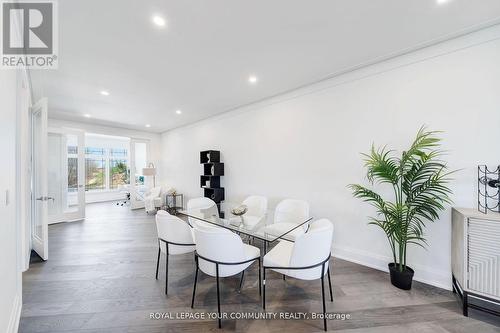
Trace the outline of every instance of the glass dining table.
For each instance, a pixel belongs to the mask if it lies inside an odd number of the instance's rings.
[[[206,208],[186,209],[178,210],[177,213],[187,217],[189,222],[192,226],[200,221],[212,225],[224,228],[245,236],[252,240],[256,239],[261,241],[263,245],[263,255],[267,252],[267,245],[279,240],[295,241],[295,235],[302,230],[305,230],[312,217],[299,220],[287,221],[287,223],[274,223],[274,210],[268,210],[264,216],[255,216],[248,214],[237,216],[232,213],[233,208],[240,206],[241,203],[222,202],[220,210],[222,216],[220,218],[216,207]],[[279,229],[273,227],[279,225]]]

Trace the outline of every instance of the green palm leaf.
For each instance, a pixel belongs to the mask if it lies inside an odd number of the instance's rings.
[[[446,164],[441,160],[444,152],[439,149],[441,140],[437,137],[438,131],[429,131],[423,126],[419,130],[409,149],[397,157],[394,150],[388,150],[384,147],[377,149],[373,144],[368,154],[363,154],[368,180],[371,184],[389,185],[393,188],[394,198],[385,199],[373,190],[358,184],[348,185],[354,196],[368,202],[376,208],[377,217],[369,217],[369,224],[378,226],[385,232],[393,253],[394,261],[401,270],[405,269],[406,263],[407,245],[410,244],[425,247],[427,243],[425,237],[425,224],[439,219],[439,214],[451,201],[450,197],[452,193],[448,186],[452,172],[448,172]]]

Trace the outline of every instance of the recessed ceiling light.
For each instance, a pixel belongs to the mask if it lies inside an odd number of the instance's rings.
[[[152,19],[153,23],[158,26],[160,27],[164,27],[166,25],[166,21],[163,17],[156,15],[154,15]]]
[[[99,93],[101,93],[101,95],[105,96],[109,96],[110,94],[108,91],[104,90],[103,90]]]
[[[89,118],[92,116],[89,114],[84,114],[84,117]]]
[[[145,126],[146,128],[150,128],[152,126],[150,124],[146,124]]]
[[[177,113],[175,114],[179,114],[178,115],[182,113],[182,112],[183,111],[179,110],[174,111]]]
[[[251,84],[256,84],[258,80],[258,79],[255,75],[251,75],[250,77],[249,75],[248,82]]]
[[[437,2],[437,4],[442,5],[447,3],[451,1],[452,0],[436,0]]]

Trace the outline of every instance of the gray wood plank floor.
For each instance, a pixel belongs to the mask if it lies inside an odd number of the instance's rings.
[[[159,281],[154,278],[157,249],[156,232],[153,216],[146,216],[142,210],[131,212],[128,208],[116,206],[110,203],[88,205],[86,221],[49,225],[49,261],[32,264],[30,268],[23,276],[23,304],[20,332],[181,332],[218,332],[216,320],[150,319],[150,313],[200,313],[217,312],[215,279],[200,274],[194,311],[190,307],[190,303],[194,273],[193,255],[170,256],[169,295],[164,295],[164,265],[160,266]],[[329,320],[328,325],[331,331],[355,333],[418,332],[500,332],[500,319],[471,310],[471,318],[462,317],[460,304],[451,292],[416,282],[412,291],[402,291],[391,286],[386,273],[338,259],[332,259],[332,278],[334,303],[327,302],[327,312],[350,314],[349,320]],[[280,275],[269,272],[267,282],[267,312],[321,312],[321,291],[319,281],[305,282],[292,279],[282,280]],[[257,268],[254,264],[246,274],[242,291],[238,294],[239,277],[225,278],[221,284],[221,308],[227,312],[261,312],[261,301],[258,293]],[[223,331],[250,332],[322,332],[322,320],[223,320]]]

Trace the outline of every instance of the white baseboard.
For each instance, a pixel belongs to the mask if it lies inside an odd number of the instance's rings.
[[[20,296],[18,295],[17,294],[14,300],[7,330],[6,332],[9,333],[17,333],[18,331],[19,325],[22,306],[22,301]]]
[[[393,261],[390,257],[379,255],[364,251],[345,247],[337,247],[333,246],[332,253],[334,257],[382,271],[388,272],[388,263]],[[421,265],[410,265],[415,271],[414,280],[448,290],[451,290],[451,269],[448,271],[435,270]]]

